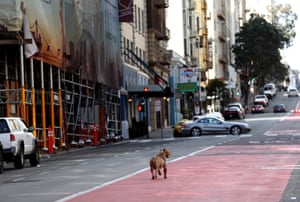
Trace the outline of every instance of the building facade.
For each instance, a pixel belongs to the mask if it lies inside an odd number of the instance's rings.
[[[0,3],[0,7],[5,9],[0,9],[0,35],[1,94],[1,116],[20,116],[29,124],[34,126],[36,135],[42,148],[47,148],[47,132],[54,129],[55,143],[58,147],[65,147],[95,138],[91,135],[92,129],[97,129],[99,140],[104,142],[108,133],[118,137],[121,132],[121,113],[120,104],[122,67],[120,49],[120,33],[118,9],[118,1],[73,1],[40,1],[36,2],[16,0],[5,0]]]
[[[132,8],[132,14],[131,19],[121,22],[121,46],[123,66],[123,86],[126,91],[132,86],[148,86],[150,77],[141,62],[137,61],[136,57],[145,62],[146,63],[148,62],[147,35],[147,11],[146,2],[139,0],[132,1],[131,10]],[[128,138],[134,138],[138,136],[135,128],[137,128],[139,123],[143,123],[144,116],[144,112],[139,112],[138,107],[143,100],[143,99],[139,97],[134,94],[130,96],[127,91],[127,95],[124,98],[122,102],[122,109],[124,113],[124,117],[122,119],[128,126]],[[124,133],[126,138],[126,131],[125,133]]]

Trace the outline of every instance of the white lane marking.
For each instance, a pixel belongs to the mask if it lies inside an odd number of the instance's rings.
[[[38,174],[39,175],[44,175],[49,173],[48,170],[47,172],[43,172]]]
[[[242,134],[239,136],[244,137],[252,137],[254,135],[250,134]]]
[[[79,164],[81,166],[89,164],[87,163],[89,162],[86,162]]]
[[[214,137],[219,138],[226,137],[228,135],[217,135]]]
[[[63,167],[59,169],[63,170],[68,169],[71,167],[66,166],[68,167]]]
[[[25,178],[23,177],[22,178],[18,178],[11,181],[16,182],[23,180]]]

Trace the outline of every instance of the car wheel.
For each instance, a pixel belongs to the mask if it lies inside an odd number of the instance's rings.
[[[238,126],[233,126],[230,131],[231,134],[234,135],[240,135],[241,133],[241,128]]]
[[[24,162],[25,164],[24,157],[24,151],[23,147],[20,147],[20,148],[15,159],[14,164],[14,165],[16,169],[20,169],[24,168]]]
[[[39,153],[38,148],[36,143],[35,146],[33,153],[31,155],[29,161],[30,159],[30,165],[33,167],[38,165],[39,164],[40,156],[39,158]]]
[[[201,136],[201,129],[196,127],[197,128],[192,128],[191,133],[192,136]]]
[[[3,153],[0,147],[0,174],[3,173],[4,168],[4,164]]]

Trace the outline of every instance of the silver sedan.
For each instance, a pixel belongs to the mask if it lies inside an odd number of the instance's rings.
[[[216,133],[214,134],[223,133],[229,133],[233,135],[239,135],[242,133],[248,133],[251,129],[248,123],[242,122],[238,122],[224,121],[220,119],[213,117],[203,117],[193,122],[184,123],[182,126],[182,132],[184,135],[199,136],[205,133]]]

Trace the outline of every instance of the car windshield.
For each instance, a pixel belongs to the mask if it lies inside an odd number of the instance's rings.
[[[237,104],[233,103],[232,104],[228,104],[227,107],[233,107],[242,108],[242,106],[240,104],[236,103]]]
[[[270,90],[274,87],[272,85],[265,85],[264,90]]]
[[[235,111],[239,110],[239,107],[237,106],[229,106],[228,109],[230,111]]]

